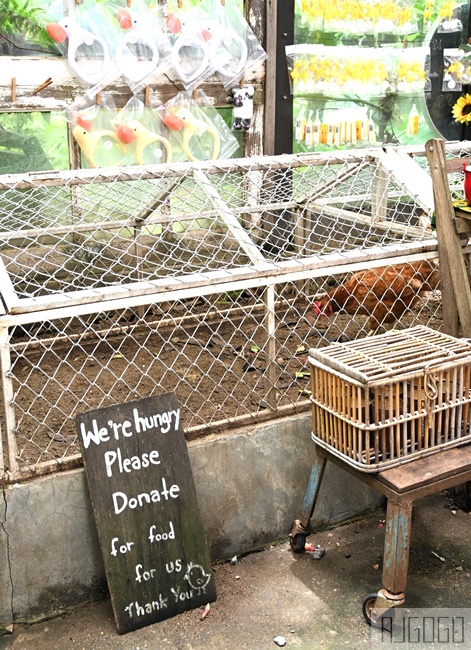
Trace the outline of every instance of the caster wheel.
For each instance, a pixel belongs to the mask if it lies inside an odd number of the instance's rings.
[[[303,553],[305,550],[305,545],[307,536],[301,534],[297,534],[290,538],[290,545],[293,552],[298,553]]]
[[[394,608],[386,608],[376,605],[376,601],[379,593],[374,593],[366,596],[363,601],[362,606],[362,612],[365,619],[368,624],[373,627],[381,627],[381,621],[382,617],[386,616],[390,618],[394,618],[395,612]]]

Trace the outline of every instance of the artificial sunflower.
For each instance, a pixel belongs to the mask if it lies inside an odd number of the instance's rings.
[[[457,100],[452,109],[452,114],[456,122],[467,124],[471,123],[471,94],[467,94],[462,96]]]

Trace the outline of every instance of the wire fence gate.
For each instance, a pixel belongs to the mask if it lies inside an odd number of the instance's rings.
[[[328,153],[290,155],[222,161],[0,176],[0,264],[2,308],[0,316],[1,421],[0,480],[5,483],[81,465],[75,430],[75,414],[164,392],[176,392],[188,440],[216,431],[309,410],[308,350],[338,339],[348,340],[367,335],[368,319],[361,311],[351,314],[339,312],[329,319],[312,311],[313,302],[357,270],[438,258],[436,238],[429,221],[433,211],[433,194],[424,147],[392,147]],[[440,291],[427,291],[412,305],[404,304],[397,327],[423,324],[439,331],[442,325]],[[452,179],[454,194],[462,196],[462,177],[458,172]],[[449,156],[462,156],[466,142],[449,146]]]

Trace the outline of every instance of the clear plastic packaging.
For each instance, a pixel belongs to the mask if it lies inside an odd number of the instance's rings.
[[[93,0],[87,0],[86,4],[76,6],[74,15],[64,15],[64,3],[57,1],[49,6],[45,14],[46,18],[45,29],[67,61],[73,73],[87,88],[86,92],[89,97],[93,97],[120,75],[115,63],[115,57],[117,42],[117,34],[110,22],[104,7]]]
[[[185,161],[212,160],[230,158],[239,147],[239,142],[217,110],[213,108],[204,92],[199,88],[196,99],[186,92],[181,92],[164,105],[157,108],[167,129],[167,136],[171,143],[175,161]]]
[[[466,54],[463,50],[456,48],[444,50],[444,69],[442,91],[461,91],[463,84],[467,84],[471,83],[471,62],[470,53]]]
[[[170,39],[165,25],[162,6],[155,5],[151,8],[142,0],[132,0],[131,7],[123,6],[123,2],[113,7],[114,14],[113,18],[117,23],[119,38],[116,51],[116,66],[125,79],[134,94],[140,92],[145,86],[156,82],[160,76],[169,70],[172,64]]]
[[[146,106],[138,97],[133,96],[121,110],[113,121],[113,126],[122,142],[127,145],[129,154],[126,160],[126,164],[133,165],[172,163],[173,153],[171,143],[164,135],[165,128],[160,114],[155,108]]]
[[[125,165],[128,149],[127,144],[119,136],[114,127],[114,123],[118,113],[111,98],[103,95],[99,105],[91,102],[88,97],[78,98],[69,108],[66,115],[68,121],[73,125],[72,134],[79,146],[89,168],[120,166]]]
[[[191,91],[203,83],[209,76],[215,72],[215,61],[210,57],[209,42],[214,24],[201,3],[186,13],[181,9],[175,13],[171,13],[167,16],[166,25],[171,45],[171,66],[187,91]]]
[[[212,17],[211,37],[208,42],[209,46],[209,56],[213,67],[220,76],[225,88],[229,89],[244,78],[248,70],[266,60],[267,55],[234,0],[226,0],[224,4],[219,0],[202,0],[201,5],[208,15]]]

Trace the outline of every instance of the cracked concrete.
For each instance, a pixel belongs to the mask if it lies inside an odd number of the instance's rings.
[[[7,512],[8,506],[5,491],[3,488],[2,493],[0,509],[0,593],[4,594],[0,601],[0,620],[7,622],[7,628],[12,629],[13,613],[13,582],[11,573],[10,552],[10,542],[8,533],[5,524],[7,517]]]
[[[0,641],[3,650],[168,650],[270,650],[276,648],[274,638],[282,635],[286,640],[286,647],[301,650],[366,650],[371,649],[369,627],[363,619],[361,608],[364,596],[380,589],[385,531],[383,507],[357,521],[314,533],[307,540],[326,548],[326,555],[318,562],[308,553],[298,555],[291,552],[287,541],[239,558],[235,565],[225,562],[214,566],[217,597],[205,619],[201,620],[202,609],[196,609],[124,635],[118,635],[109,599],[86,606],[72,613],[34,625],[17,628],[14,634],[4,636]],[[431,613],[438,608],[466,608],[471,615],[471,548],[469,544],[471,517],[466,511],[451,507],[451,496],[445,492],[414,502],[409,576],[406,592],[406,607],[425,608]],[[444,648],[470,648],[471,638],[466,637],[466,644],[437,644]],[[376,647],[406,648],[406,643],[393,644],[386,642]],[[431,647],[431,644],[408,644],[408,648]]]

